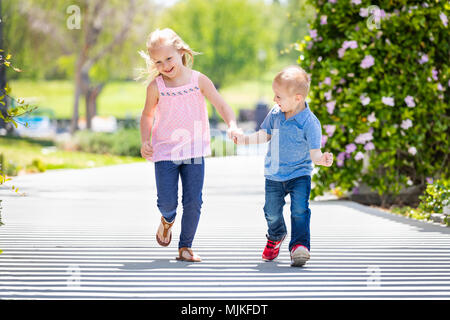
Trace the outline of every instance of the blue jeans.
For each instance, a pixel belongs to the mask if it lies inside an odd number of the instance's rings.
[[[157,191],[157,207],[167,222],[172,222],[176,216],[176,211],[178,204],[178,187],[179,177],[181,177],[182,185],[182,197],[183,213],[181,223],[181,232],[178,247],[191,247],[197,228],[201,212],[202,198],[202,191],[204,179],[204,158],[192,159],[192,162],[184,161],[182,163],[169,161],[159,161],[155,163],[155,172]]]
[[[264,211],[266,220],[268,224],[268,230],[267,239],[274,241],[280,241],[287,233],[287,231],[283,215],[283,208],[285,204],[285,196],[290,193],[291,203],[291,240],[289,244],[289,252],[296,244],[300,244],[310,249],[310,218],[311,212],[309,208],[309,200],[311,188],[311,176],[302,176],[281,182],[266,179],[265,184],[265,200]]]

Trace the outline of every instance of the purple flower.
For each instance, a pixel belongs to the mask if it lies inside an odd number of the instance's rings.
[[[336,3],[337,0],[330,0],[327,2],[332,3],[334,3],[332,4]]]
[[[426,180],[428,184],[432,184],[433,182],[433,178],[431,177],[427,177]]]
[[[351,3],[355,5],[357,5],[361,4],[361,0],[352,0]]]
[[[322,148],[324,147],[327,141],[328,137],[329,136],[323,135],[322,134],[321,140],[321,144]]]
[[[401,124],[401,128],[405,130],[410,129],[408,128],[412,127],[412,121],[409,119],[405,119],[407,120],[403,120]]]
[[[333,114],[336,103],[336,101],[331,101],[326,104],[327,110],[329,114]]]
[[[316,29],[313,29],[309,31],[310,37],[315,40],[317,37],[318,36],[317,31]]]
[[[367,151],[374,150],[375,148],[374,144],[371,142],[370,142],[368,143],[364,146],[365,151],[366,150]]]
[[[333,135],[336,129],[336,125],[324,125],[324,128],[329,138],[330,136],[330,139]]]
[[[342,47],[342,48],[346,49],[350,48],[351,49],[356,49],[358,46],[357,41],[351,40],[353,41],[344,41]]]
[[[412,96],[407,96],[404,100],[407,105],[407,106],[411,108],[416,106],[414,99]]]
[[[370,68],[370,67],[374,65],[374,58],[370,55],[366,55],[362,61],[361,62],[360,66],[364,69]]]
[[[355,156],[354,159],[358,161],[363,159],[364,158],[364,154],[363,153],[359,151]]]
[[[327,101],[330,101],[332,97],[332,91],[330,90],[324,93],[324,97],[325,97]]]
[[[326,15],[322,15],[320,19],[320,24],[322,25],[326,25],[327,23],[327,17]]]
[[[395,105],[394,98],[390,97],[382,97],[382,103],[389,106],[393,106]]]
[[[331,85],[331,78],[330,77],[326,77],[323,82],[323,84],[327,85]]]
[[[342,167],[345,159],[345,152],[340,152],[337,156],[336,161],[337,159],[337,165],[338,167]]]
[[[443,13],[442,12],[439,16],[444,26],[447,27],[448,25],[448,20],[447,16]]]
[[[444,91],[445,90],[441,84],[439,82],[437,85],[437,89],[440,91]]]
[[[417,149],[414,147],[410,147],[408,150],[409,153],[414,156],[417,152]]]
[[[343,57],[345,53],[346,49],[342,48],[341,48],[339,49],[338,50],[338,54],[339,58],[343,58]]]
[[[438,76],[437,78],[438,74],[438,71],[436,69],[432,69],[432,78],[436,81],[438,81]]]
[[[429,61],[428,56],[426,54],[422,54],[424,55],[421,55],[421,59],[419,61],[420,64],[423,64]]]
[[[375,113],[373,111],[367,118],[367,120],[370,122],[368,123],[372,123],[376,121]]]
[[[369,15],[369,11],[368,8],[361,8],[359,14],[361,17],[367,17]]]
[[[345,152],[340,152],[337,157],[337,160],[345,160]]]
[[[360,96],[360,100],[362,104],[363,105],[365,106],[369,104],[371,100],[370,97],[365,96],[365,94],[364,94]]]
[[[356,149],[357,148],[355,144],[353,143],[349,144],[346,147],[346,153],[349,154],[353,153]]]
[[[365,143],[370,141],[374,139],[373,138],[372,132],[369,131],[369,132],[358,135],[358,136],[355,140],[356,143],[361,144],[365,144]]]

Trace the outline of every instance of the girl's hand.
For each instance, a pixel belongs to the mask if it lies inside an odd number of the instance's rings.
[[[328,152],[324,152],[321,158],[321,163],[323,166],[330,167],[332,165],[333,161],[333,154]]]
[[[150,141],[147,141],[143,143],[141,147],[141,156],[147,160],[152,161],[153,151],[153,149]]]
[[[228,137],[233,140],[235,144],[243,144],[244,139],[244,135],[242,129],[235,127],[230,127],[227,131]]]
[[[233,139],[232,137],[234,143],[238,145],[242,145],[246,144],[246,140],[245,142],[246,137],[245,134],[241,133],[237,133],[233,135]]]

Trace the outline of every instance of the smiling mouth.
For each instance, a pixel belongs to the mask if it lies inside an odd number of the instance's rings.
[[[173,71],[174,67],[173,66],[170,70],[166,71],[163,72],[168,73],[169,73]]]

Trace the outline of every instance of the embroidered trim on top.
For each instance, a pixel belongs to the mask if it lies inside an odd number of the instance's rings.
[[[200,90],[199,87],[195,86],[194,88],[191,88],[184,90],[176,92],[172,92],[166,91],[168,92],[160,92],[161,96],[171,96],[184,95],[189,93],[192,92]]]

